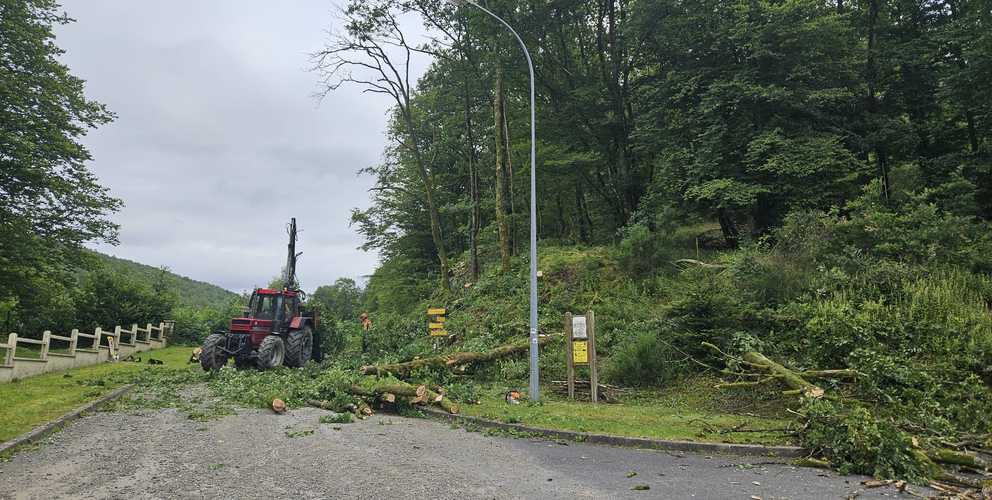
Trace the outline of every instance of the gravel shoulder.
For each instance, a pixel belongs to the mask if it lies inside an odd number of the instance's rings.
[[[242,498],[436,498],[440,499],[583,498],[649,498],[752,499],[847,498],[858,492],[858,498],[897,498],[900,493],[888,488],[865,490],[860,483],[864,478],[839,476],[831,472],[796,467],[755,458],[729,458],[489,436],[453,428],[435,421],[380,415],[352,424],[318,424],[318,418],[329,412],[305,407],[282,415],[260,410],[243,410],[215,421],[197,423],[175,409],[99,413],[83,418],[36,449],[24,450],[0,466],[0,499],[67,498]],[[632,491],[634,485],[647,485],[650,490]]]

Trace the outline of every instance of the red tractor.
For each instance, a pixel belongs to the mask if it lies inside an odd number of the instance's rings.
[[[199,361],[205,371],[217,370],[226,364],[233,357],[237,368],[256,367],[263,370],[280,366],[301,367],[312,359],[319,361],[321,357],[319,343],[315,333],[318,320],[315,312],[304,310],[305,293],[297,287],[295,273],[297,254],[295,250],[296,234],[296,222],[294,217],[290,224],[289,254],[284,272],[282,289],[257,289],[253,292],[244,317],[232,318],[229,331],[215,333],[208,336],[203,345]]]

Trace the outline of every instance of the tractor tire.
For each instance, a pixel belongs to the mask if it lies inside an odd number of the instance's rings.
[[[208,336],[203,344],[200,356],[200,361],[202,368],[206,371],[215,371],[226,365],[228,360],[228,356],[223,350],[226,343],[226,335],[214,333]]]
[[[285,364],[290,367],[303,367],[311,358],[313,350],[313,332],[311,327],[308,325],[299,330],[291,331],[288,336]]]
[[[264,370],[274,368],[282,365],[284,361],[286,352],[285,344],[282,338],[275,335],[268,335],[262,342],[258,350],[257,365],[259,369]]]

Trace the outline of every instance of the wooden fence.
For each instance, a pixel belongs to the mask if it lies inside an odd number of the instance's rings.
[[[166,321],[156,325],[148,324],[143,328],[134,323],[129,330],[117,325],[112,332],[98,328],[91,334],[81,332],[74,328],[68,336],[55,335],[50,331],[45,331],[41,340],[20,337],[15,333],[9,333],[6,343],[0,343],[0,348],[6,351],[0,366],[0,382],[7,382],[44,373],[97,364],[111,360],[115,355],[122,359],[135,353],[165,347],[174,327],[174,322]],[[52,349],[53,342],[67,343],[67,347],[63,349]],[[22,346],[22,355],[18,356],[18,346]]]

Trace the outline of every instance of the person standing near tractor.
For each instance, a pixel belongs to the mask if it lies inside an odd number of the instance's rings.
[[[371,319],[369,317],[368,313],[364,312],[359,316],[362,327],[362,352],[366,354],[368,347],[368,337],[369,333],[373,326]]]

